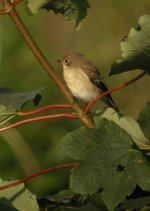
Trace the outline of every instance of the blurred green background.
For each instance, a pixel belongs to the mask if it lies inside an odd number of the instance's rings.
[[[150,8],[150,0],[128,0],[124,1],[116,0],[99,0],[101,1],[89,0],[91,7],[88,11],[88,15],[79,31],[78,31],[60,15],[56,15],[51,12],[47,12],[42,10],[37,14],[33,16],[28,16],[24,9],[24,3],[17,6],[17,10],[28,29],[52,65],[61,76],[62,74],[62,67],[57,63],[57,59],[69,52],[79,52],[83,54],[95,64],[99,69],[108,87],[112,87],[128,80],[138,74],[141,70],[137,70],[108,78],[107,75],[110,69],[112,63],[121,57],[120,44],[121,39],[127,34],[132,26],[136,26],[140,16],[144,14],[149,14]],[[65,163],[71,162],[70,158],[66,157],[59,148],[58,144],[64,135],[80,126],[81,122],[77,120],[71,120],[65,119],[45,120],[27,124],[6,132],[0,133],[0,175],[3,179],[20,178],[35,172],[38,170]],[[12,22],[8,15],[0,16],[0,86],[7,87],[16,92],[33,90],[43,85],[47,88],[43,93],[43,97],[39,107],[50,104],[66,103],[61,94],[55,85],[44,72]],[[150,78],[146,76],[130,86],[115,92],[112,95],[118,106],[125,114],[136,118],[143,107],[150,98]],[[41,176],[27,183],[27,186],[34,192],[41,194],[47,193],[51,194],[68,187],[68,180],[70,169],[53,172]],[[30,102],[23,110],[30,110],[35,108]],[[98,103],[93,109],[98,109],[104,106],[102,103]],[[22,119],[16,118],[15,121]],[[55,113],[60,111],[53,111]]]

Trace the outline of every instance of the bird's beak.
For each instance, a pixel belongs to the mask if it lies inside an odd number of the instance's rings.
[[[61,59],[59,59],[56,61],[61,63],[62,62]]]

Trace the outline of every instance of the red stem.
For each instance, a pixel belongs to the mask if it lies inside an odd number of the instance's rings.
[[[50,109],[54,109],[57,108],[55,109],[60,108],[67,108],[71,109],[72,108],[71,105],[67,104],[53,104],[55,105],[50,105],[37,109],[36,109],[32,111],[24,112],[17,112],[17,115],[22,116],[24,116],[34,114],[39,113],[43,111],[45,111]]]
[[[49,168],[43,170],[38,172],[26,177],[19,180],[15,182],[13,182],[11,183],[0,187],[0,190],[8,189],[9,188],[20,184],[27,181],[40,175],[42,175],[52,171],[58,170],[60,169],[73,167],[79,164],[79,162],[75,162],[77,163],[73,163],[65,164]]]
[[[87,107],[86,105],[83,111],[85,113],[99,100],[103,97],[109,94],[110,93],[122,88],[124,88],[124,87],[129,85],[133,83],[148,73],[144,72],[143,72],[141,73],[137,76],[131,80],[128,81],[123,84],[119,85],[109,89],[109,90],[97,96],[97,97],[87,104]]]
[[[47,119],[57,118],[61,117],[65,117],[73,119],[77,119],[77,117],[72,114],[64,113],[63,114],[59,114],[49,115],[37,117],[26,119],[12,124],[4,127],[0,128],[0,132],[16,127],[20,125],[35,121],[37,121]]]
[[[38,117],[31,118],[20,121],[2,128],[0,128],[0,132],[10,129],[23,124],[30,122],[37,121],[45,119],[57,118],[62,117],[67,117],[73,119],[77,119],[77,117],[75,115],[71,114],[63,113],[65,114],[60,114],[50,115]],[[128,85],[133,83],[142,77],[147,73],[145,72],[143,72],[131,80],[126,82],[125,83],[112,88],[105,92],[99,95],[86,106],[83,111],[86,113],[93,105],[94,104],[103,97],[110,93],[114,91],[122,88]],[[46,106],[42,108],[33,111],[25,112],[19,112],[18,115],[25,115],[34,114],[48,109],[57,108],[71,108],[71,106],[67,104],[58,104],[56,105],[52,105]]]

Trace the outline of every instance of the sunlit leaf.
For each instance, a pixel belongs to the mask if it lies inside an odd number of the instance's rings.
[[[128,35],[122,40],[121,45],[122,54],[122,58],[112,65],[111,70],[109,75],[113,75],[116,74],[135,69],[141,69],[149,71],[150,69],[150,15],[144,15],[139,18],[138,26],[135,28],[131,28],[131,29]]]
[[[117,124],[129,134],[137,145],[140,147],[138,148],[146,149],[150,149],[150,141],[144,136],[143,132],[140,127],[142,125],[139,125],[137,121],[135,121],[132,117],[126,116],[122,116],[122,117],[117,114],[112,108],[108,108],[101,116],[102,117],[97,117],[96,116],[95,121],[100,118],[105,118],[114,122]]]
[[[6,205],[10,206],[11,203],[17,210],[24,211],[30,210],[35,211],[39,211],[39,208],[36,199],[35,195],[32,194],[29,190],[24,187],[24,184],[20,184],[20,185],[12,187],[8,189],[2,190],[0,192],[0,202],[4,201],[5,198]],[[13,182],[14,181],[10,181],[8,182],[0,180],[0,186],[2,186]],[[8,205],[7,203],[8,201]],[[13,211],[13,209],[11,210]]]

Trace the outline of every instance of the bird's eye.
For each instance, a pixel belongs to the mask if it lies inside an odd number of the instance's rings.
[[[68,59],[65,59],[64,61],[67,65],[69,63]]]

